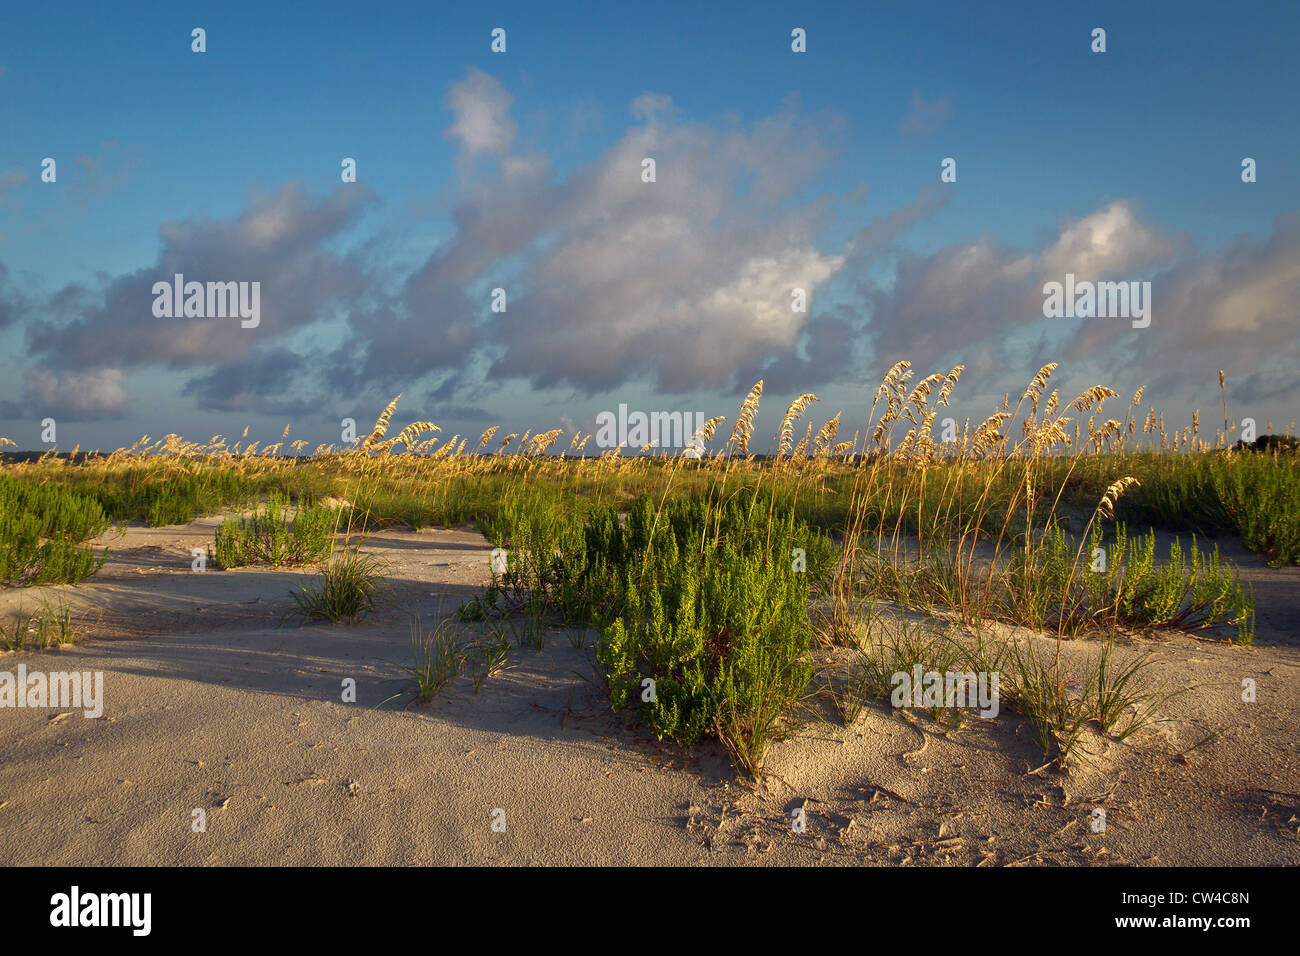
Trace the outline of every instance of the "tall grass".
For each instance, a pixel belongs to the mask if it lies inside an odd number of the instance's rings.
[[[224,523],[216,538],[219,564],[320,560],[330,553],[334,527],[308,503],[290,521],[286,501],[334,495],[355,503],[350,512],[366,526],[397,522],[415,527],[475,523],[494,544],[508,549],[507,571],[460,611],[463,619],[499,621],[499,640],[541,647],[552,624],[595,626],[598,657],[614,706],[635,707],[654,734],[686,743],[716,735],[743,769],[758,773],[766,746],[808,687],[811,641],[857,646],[863,638],[863,612],[883,600],[949,615],[971,627],[996,618],[1055,632],[1058,650],[1048,660],[1025,649],[983,647],[1015,675],[1013,695],[1046,744],[1069,751],[1080,719],[1113,729],[1134,675],[1102,658],[1091,678],[1091,705],[1069,689],[1079,681],[1061,671],[1061,640],[1112,635],[1117,628],[1225,627],[1242,643],[1254,635],[1251,596],[1233,567],[1199,542],[1229,533],[1277,563],[1300,561],[1300,488],[1295,457],[1278,441],[1267,455],[1230,449],[1225,434],[1204,441],[1198,422],[1174,431],[1138,393],[1110,418],[1103,409],[1120,395],[1098,384],[1068,400],[1050,386],[1055,363],[1038,370],[1013,405],[1011,394],[987,418],[958,427],[942,418],[965,372],[962,366],[918,377],[904,360],[887,371],[861,421],[853,413],[806,419],[818,397],[804,392],[790,402],[764,457],[751,452],[763,382],[751,388],[725,441],[707,451],[724,416],[713,416],[692,438],[691,456],[653,447],[586,452],[591,435],[544,431],[444,438],[433,422],[416,421],[389,438],[399,399],[389,402],[370,431],[349,446],[321,445],[305,458],[280,453],[289,431],[267,448],[215,436],[205,443],[150,438],[73,467],[56,457],[6,468],[0,492],[19,502],[11,553],[54,545],[44,561],[9,562],[18,581],[34,580],[37,566],[76,580],[88,573],[83,541],[105,516],[172,523],[272,495],[263,515]],[[353,619],[371,608],[381,570],[352,548],[324,567],[320,584],[298,595],[303,613],[331,620]],[[879,654],[942,661],[956,650],[915,634]],[[41,530],[70,508],[87,515],[73,535]],[[1157,556],[1152,527],[1195,536]],[[864,662],[846,691],[866,693],[881,676]],[[793,570],[793,550],[805,551],[805,570]],[[484,658],[489,671],[503,663],[495,648]],[[642,699],[646,679],[655,681],[656,697]],[[65,500],[35,489],[64,486]]]

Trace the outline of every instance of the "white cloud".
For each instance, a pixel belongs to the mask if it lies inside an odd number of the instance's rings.
[[[102,368],[96,370],[58,374],[38,369],[29,370],[26,376],[26,384],[28,405],[38,415],[82,421],[116,417],[125,411],[129,401],[124,385],[125,376],[122,370],[114,368]]]
[[[501,154],[512,146],[516,133],[516,127],[510,115],[510,108],[513,98],[497,79],[471,66],[467,77],[453,86],[446,99],[446,105],[455,115],[454,121],[444,134],[447,138],[455,140],[466,155]]]

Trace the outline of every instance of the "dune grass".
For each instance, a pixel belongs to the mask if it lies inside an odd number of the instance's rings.
[[[742,771],[759,774],[767,743],[786,728],[809,691],[815,648],[861,645],[864,609],[882,604],[936,614],[971,628],[996,620],[1053,634],[1059,645],[1050,662],[1015,644],[980,645],[977,661],[923,634],[883,645],[834,691],[842,714],[858,713],[892,667],[918,661],[1008,668],[1008,702],[1031,722],[1044,748],[1067,754],[1088,721],[1109,731],[1136,717],[1138,670],[1113,664],[1108,649],[1083,678],[1062,671],[1060,641],[1113,638],[1117,632],[1181,626],[1247,644],[1253,638],[1253,601],[1234,568],[1205,539],[1231,535],[1277,564],[1300,562],[1300,473],[1289,443],[1273,439],[1260,452],[1233,446],[1224,433],[1203,440],[1198,423],[1172,432],[1139,392],[1111,418],[1102,409],[1120,396],[1098,384],[1069,399],[1048,386],[1056,364],[1038,370],[1013,406],[1010,395],[983,421],[943,419],[964,367],[917,377],[907,361],[889,369],[851,439],[838,440],[854,417],[810,418],[820,399],[805,392],[789,403],[764,455],[752,450],[763,382],[750,389],[728,434],[717,415],[691,438],[691,454],[652,447],[586,452],[591,435],[551,431],[443,437],[434,422],[416,421],[389,438],[398,399],[386,406],[372,430],[348,446],[291,444],[228,443],[221,435],[199,444],[172,435],[71,464],[56,457],[5,466],[0,491],[22,517],[0,525],[0,563],[13,583],[35,583],[42,573],[81,581],[101,563],[84,543],[112,519],[173,523],[270,499],[259,515],[224,522],[215,542],[220,565],[326,560],[319,582],[294,595],[300,612],[312,619],[351,621],[373,609],[383,569],[353,546],[331,556],[338,514],[311,504],[326,495],[346,500],[348,525],[460,526],[471,521],[507,555],[506,568],[459,616],[494,627],[495,643],[481,645],[473,672],[487,675],[506,665],[503,648],[543,648],[557,625],[597,630],[596,661],[613,707],[634,710],[651,733],[687,745],[711,736],[723,742]],[[426,642],[415,655],[423,686],[443,686],[449,656]],[[966,716],[940,704],[930,716],[956,728]],[[1153,529],[1180,535],[1160,550]]]

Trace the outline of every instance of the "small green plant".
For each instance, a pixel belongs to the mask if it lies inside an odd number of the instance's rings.
[[[352,623],[364,614],[375,610],[378,592],[383,574],[383,566],[375,556],[361,553],[354,547],[344,549],[333,556],[319,569],[320,579],[316,585],[305,585],[291,594],[300,613],[310,620],[326,620],[332,623]]]
[[[329,509],[300,501],[297,511],[291,518],[288,499],[278,493],[272,494],[263,512],[247,517],[227,517],[216,531],[214,551],[217,563],[224,569],[259,564],[282,565],[308,563],[323,560],[330,555],[340,513]]]
[[[1157,710],[1174,697],[1187,691],[1186,687],[1169,693],[1161,690],[1139,690],[1140,676],[1149,665],[1153,655],[1149,653],[1137,655],[1123,665],[1113,665],[1112,658],[1114,641],[1112,637],[1101,646],[1092,669],[1090,685],[1093,695],[1090,715],[1104,732],[1120,740],[1124,740],[1154,720]]]
[[[0,644],[6,651],[44,650],[54,646],[70,645],[76,640],[78,633],[72,622],[70,610],[65,603],[55,607],[43,602],[39,615],[28,618],[23,616],[21,605],[12,615],[8,624],[0,622]]]
[[[520,648],[527,646],[539,651],[545,648],[547,633],[544,606],[539,602],[529,602],[520,613],[505,618],[506,626],[510,631],[516,646]]]
[[[404,669],[414,678],[416,685],[415,699],[427,705],[459,674],[465,660],[450,619],[443,619],[429,633],[423,631],[419,615],[411,618],[411,643],[413,658],[413,665]]]
[[[503,631],[497,631],[494,638],[485,638],[471,645],[468,657],[472,667],[471,677],[476,695],[486,681],[507,669],[510,657],[510,641]]]
[[[457,615],[462,622],[476,622],[486,620],[490,613],[497,609],[500,593],[500,589],[494,574],[492,583],[486,586],[483,592],[460,606],[457,611]]]
[[[826,685],[826,692],[844,727],[851,727],[860,717],[869,699],[873,698],[872,689],[874,678],[869,669],[851,670],[837,682],[833,680]]]
[[[913,621],[904,616],[894,616],[873,615],[862,642],[857,648],[861,656],[859,691],[863,698],[892,698],[896,687],[898,675],[907,675],[910,680],[918,668],[922,674],[936,673],[946,675],[960,673],[990,673],[998,669],[984,662],[978,667],[972,667],[967,653],[961,645],[936,626],[925,621]],[[957,706],[954,687],[951,697],[946,689],[943,702],[925,707],[932,719],[949,730],[959,728],[967,718],[966,710]]]
[[[1010,679],[1004,682],[1006,699],[1012,708],[1027,720],[1034,738],[1047,756],[1055,755],[1057,765],[1064,766],[1073,753],[1086,728],[1088,720],[1088,691],[1078,695],[1070,694],[1071,680],[1058,654],[1049,660],[1029,639],[1022,642],[1012,642],[1009,653]]]

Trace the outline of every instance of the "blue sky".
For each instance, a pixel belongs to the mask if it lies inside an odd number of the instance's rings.
[[[688,408],[730,416],[754,378],[767,380],[760,435],[801,390],[821,395],[818,411],[861,420],[882,372],[897,358],[911,358],[920,374],[967,365],[957,404],[974,416],[1054,359],[1062,392],[1101,382],[1126,395],[1138,386],[1174,421],[1218,404],[1217,369],[1227,368],[1235,412],[1284,425],[1297,415],[1300,239],[1294,52],[1300,39],[1300,5],[1195,3],[916,4],[884,10],[861,4],[324,4],[63,4],[58,14],[10,3],[0,18],[0,434],[36,449],[43,417],[57,418],[60,448],[127,445],[141,434],[255,434],[335,441],[342,416],[368,423],[392,394],[405,394],[396,419],[434,418],[445,433],[583,427],[620,403],[647,410]],[[156,319],[147,288],[180,263],[190,279],[263,281],[263,324],[248,330],[221,319]],[[1114,318],[1044,319],[1041,283],[1065,274],[1152,283],[1153,323],[1144,330]],[[780,289],[809,288],[810,311],[783,319],[769,314]],[[657,182],[640,182],[640,155],[656,157]],[[359,183],[340,183],[341,158],[357,159]],[[503,285],[509,312],[493,316],[487,295]],[[943,157],[957,159],[957,183],[938,181]],[[807,30],[807,53],[790,51],[791,28]],[[489,51],[492,28],[507,29],[506,53]],[[41,159],[56,158],[58,182],[41,182]],[[207,53],[191,52],[191,28],[207,30]],[[1258,161],[1258,181],[1241,182],[1242,157]],[[1092,28],[1106,29],[1106,53],[1090,51]]]

